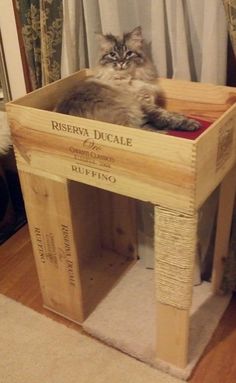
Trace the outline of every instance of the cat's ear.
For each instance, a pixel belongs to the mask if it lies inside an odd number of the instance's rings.
[[[142,28],[141,26],[138,26],[130,32],[124,35],[124,40],[125,38],[126,43],[128,43],[129,47],[134,50],[138,50],[143,48],[143,43]]]
[[[141,26],[137,26],[137,27],[133,29],[130,33],[131,37],[135,39],[141,39],[143,40],[142,32],[142,28]]]
[[[106,52],[110,50],[113,46],[113,42],[111,40],[108,36],[109,35],[104,35],[100,33],[95,33],[95,36],[98,43],[99,47],[102,52]]]

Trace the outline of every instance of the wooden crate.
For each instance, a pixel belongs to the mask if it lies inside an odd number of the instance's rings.
[[[36,262],[45,306],[54,311],[77,322],[82,322],[138,257],[135,210],[135,200],[151,202],[155,206],[156,280],[158,358],[183,368],[187,364],[189,324],[189,310],[191,305],[194,262],[197,245],[198,210],[217,185],[221,185],[213,279],[214,292],[218,290],[222,274],[222,258],[226,255],[229,236],[235,188],[236,138],[236,92],[233,88],[165,79],[159,80],[166,93],[167,109],[209,121],[212,125],[195,139],[188,139],[60,114],[52,111],[55,104],[77,81],[89,75],[85,69],[67,78],[51,84],[7,105],[7,110],[11,128],[16,158],[24,196]],[[176,282],[175,274],[180,276]]]

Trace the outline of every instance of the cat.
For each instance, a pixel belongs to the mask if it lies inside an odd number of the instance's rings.
[[[168,112],[163,106],[164,102],[163,92],[157,81],[157,71],[153,63],[145,51],[145,43],[142,34],[142,30],[140,26],[118,38],[112,34],[102,35],[97,35],[100,49],[100,55],[97,66],[93,70],[93,76],[78,82],[73,90],[56,105],[54,111],[66,114],[83,117],[125,126],[138,128],[153,129],[187,130],[192,131],[198,129],[199,123],[180,114]]]
[[[6,113],[5,112],[1,112],[0,115],[0,157],[7,154],[12,144],[11,141],[10,130],[7,121]]]

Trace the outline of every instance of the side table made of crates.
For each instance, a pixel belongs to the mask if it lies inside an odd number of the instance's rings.
[[[8,104],[7,110],[28,219],[31,238],[45,307],[81,324],[98,303],[137,260],[137,235],[135,209],[135,200],[151,202],[154,206],[155,222],[155,277],[157,358],[183,369],[188,361],[188,343],[194,267],[197,248],[198,210],[212,192],[220,185],[220,190],[212,283],[213,292],[217,293],[222,279],[223,259],[227,254],[236,184],[236,92],[233,88],[165,79],[160,80],[166,94],[168,109],[201,118],[211,123],[210,127],[193,139],[178,137],[59,114],[52,111],[57,100],[80,79],[86,77],[87,71],[83,70],[67,78],[44,87]]]

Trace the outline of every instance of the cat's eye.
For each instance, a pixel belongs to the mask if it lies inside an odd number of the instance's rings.
[[[109,57],[114,58],[116,57],[116,53],[114,52],[110,52],[108,55]]]
[[[126,58],[129,58],[135,55],[135,53],[131,51],[128,51],[126,54]]]

